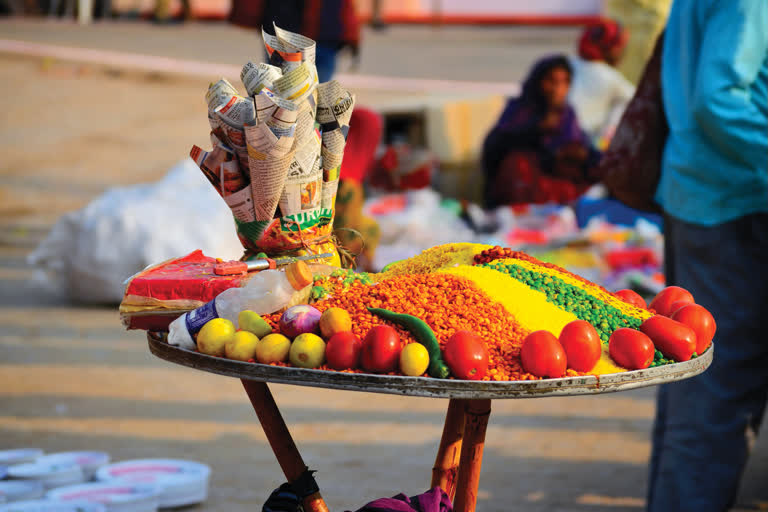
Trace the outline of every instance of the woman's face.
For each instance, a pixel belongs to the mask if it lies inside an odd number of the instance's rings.
[[[554,68],[546,73],[542,78],[540,84],[541,92],[550,107],[562,107],[566,102],[571,80],[570,74],[567,70],[560,68]]]

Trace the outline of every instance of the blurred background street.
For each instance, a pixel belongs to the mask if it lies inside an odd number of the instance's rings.
[[[114,461],[147,457],[185,458],[208,463],[213,469],[209,501],[190,510],[235,512],[259,510],[270,491],[284,480],[238,381],[170,365],[149,355],[143,331],[124,331],[116,307],[78,305],[61,293],[40,287],[38,273],[26,260],[61,215],[83,207],[110,188],[158,181],[196,145],[209,146],[204,96],[208,83],[225,73],[234,84],[245,61],[262,59],[261,41],[255,32],[212,21],[162,25],[139,21],[98,22],[84,27],[68,21],[11,18],[0,21],[0,108],[3,114],[0,169],[0,450],[31,446],[50,452],[91,449],[109,452]],[[495,401],[487,436],[478,511],[616,511],[643,510],[655,392],[654,388],[605,396]],[[365,28],[358,67],[347,55],[340,59],[337,79],[350,84],[360,104],[399,119],[424,123],[426,106],[513,95],[538,56],[556,52],[573,53],[580,26],[529,26],[393,25],[380,32]],[[426,490],[448,401],[372,395],[273,385],[274,395],[308,465],[318,471],[317,480],[332,511],[353,510],[372,498]],[[768,437],[761,437],[747,471],[739,503],[739,510],[768,510]],[[494,122],[499,110],[486,115]]]

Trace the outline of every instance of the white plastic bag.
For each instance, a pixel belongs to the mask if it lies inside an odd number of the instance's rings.
[[[200,249],[208,255],[225,259],[238,259],[244,251],[237,237],[231,212],[190,159],[185,159],[173,167],[163,179],[155,183],[110,189],[82,209],[62,216],[28,259],[31,264],[40,266],[45,272],[44,281],[76,301],[91,303],[117,303],[123,298],[124,280],[147,266]]]

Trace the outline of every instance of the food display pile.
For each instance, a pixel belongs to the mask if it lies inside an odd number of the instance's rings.
[[[479,244],[459,243],[434,247],[415,257],[389,265],[378,275],[339,269],[315,274],[307,302],[261,316],[250,310],[241,311],[235,323],[220,317],[207,322],[194,338],[198,352],[252,363],[349,372],[493,381],[510,381],[622,372],[690,360],[709,348],[716,328],[714,319],[687,291],[677,287],[665,287],[648,306],[640,296],[628,289],[613,293],[562,268],[542,262],[522,252]]]

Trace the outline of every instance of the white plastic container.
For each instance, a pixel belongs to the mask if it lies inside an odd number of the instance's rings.
[[[57,465],[68,465],[75,464],[81,467],[85,481],[91,480],[99,468],[110,463],[110,456],[107,452],[93,451],[72,451],[70,452],[64,452],[48,454],[38,458],[35,462]]]
[[[30,462],[34,462],[36,459],[44,454],[43,450],[35,448],[22,448],[20,449],[6,450],[0,451],[0,465],[8,466]]]
[[[0,505],[0,512],[106,512],[107,509],[102,505],[98,503],[80,501],[64,502],[44,499],[42,500],[21,501],[4,505]]]
[[[63,487],[49,491],[46,496],[50,499],[60,501],[86,501],[99,503],[105,506],[107,512],[156,512],[159,504],[160,488],[152,485],[115,482],[95,482],[78,485]]]
[[[306,295],[311,288],[313,276],[303,261],[297,261],[284,270],[280,269],[264,270],[249,279],[243,287],[230,288],[222,292],[213,300],[196,309],[184,314],[172,322],[169,327],[168,343],[186,349],[193,350],[196,346],[191,336],[196,333],[209,321],[216,318],[228,319],[237,325],[238,314],[244,310],[251,310],[261,315],[274,312],[290,304],[295,295]]]
[[[109,465],[99,469],[96,474],[97,481],[105,481],[135,483],[148,483],[161,487],[160,508],[191,505],[203,502],[207,497],[211,470],[209,466],[198,462],[169,459],[142,459],[126,461]]]
[[[24,500],[30,500],[42,497],[45,490],[43,484],[37,481],[13,480],[8,480],[4,481],[0,481],[0,502],[4,502],[9,503]]]
[[[42,462],[34,462],[32,463],[20,464],[9,467],[7,475],[11,478],[21,480],[34,481],[42,483],[46,490],[62,486],[72,485],[84,482],[84,477],[83,472],[80,466],[74,463],[60,464],[54,464]]]

